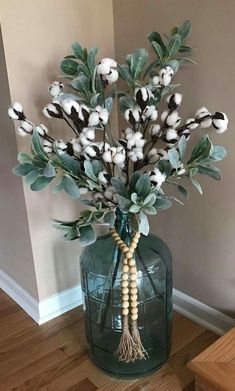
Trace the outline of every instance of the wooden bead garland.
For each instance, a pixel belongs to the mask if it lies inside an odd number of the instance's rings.
[[[120,361],[128,362],[132,362],[138,359],[146,359],[148,355],[141,342],[137,323],[138,317],[138,296],[137,281],[138,275],[137,273],[136,262],[133,256],[140,237],[140,233],[136,232],[133,237],[130,246],[128,247],[118,234],[115,229],[111,229],[110,231],[113,238],[117,245],[124,255],[122,271],[122,280],[121,284],[122,288],[122,306],[123,328],[119,346],[116,353],[118,356]],[[130,314],[131,326],[131,334],[129,328],[129,316]]]

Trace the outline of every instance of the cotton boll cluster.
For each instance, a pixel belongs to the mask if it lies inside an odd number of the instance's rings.
[[[151,136],[151,137],[155,137],[159,135],[160,134],[161,126],[158,124],[153,125],[151,128],[150,126],[149,132]]]
[[[42,111],[45,116],[46,117],[50,119],[53,118],[63,118],[63,115],[62,110],[59,104],[57,103],[50,103],[44,107]]]
[[[53,143],[49,141],[44,139],[42,142],[43,149],[45,153],[50,154],[53,152]]]
[[[166,174],[162,173],[161,172],[156,166],[153,171],[150,172],[150,180],[153,185],[158,189],[160,189],[163,183],[165,182],[166,178]]]
[[[9,106],[8,112],[8,116],[13,120],[18,120],[22,121],[25,120],[26,117],[23,111],[23,107],[22,106],[19,102],[15,102],[10,108]]]
[[[166,102],[167,100],[168,107],[170,111],[176,110],[180,105],[182,101],[182,94],[178,93],[175,93],[173,94],[169,96],[168,95]]]
[[[103,58],[100,62],[97,67],[97,74],[101,76],[102,80],[108,84],[112,84],[116,82],[118,79],[118,72],[116,68],[117,68],[117,64],[115,60],[108,58]]]
[[[17,134],[23,137],[24,137],[29,134],[31,134],[32,136],[34,125],[33,123],[25,119],[26,120],[21,121],[21,125],[19,126],[17,130]]]
[[[120,168],[124,168],[126,156],[126,153],[124,147],[120,146],[116,147],[117,146],[110,146],[110,145],[106,143],[105,146],[105,150],[102,156],[104,161],[108,163],[113,163],[120,167]]]
[[[165,66],[167,67],[160,69],[158,76],[154,76],[152,79],[152,83],[154,87],[157,87],[166,86],[170,84],[174,73],[173,69],[169,66]]]
[[[106,108],[100,107],[102,106],[97,106],[94,111],[93,110],[89,116],[88,125],[89,126],[96,126],[100,124],[105,125],[107,124],[109,117],[109,113]]]
[[[211,126],[212,125],[212,121],[211,114],[206,107],[203,107],[196,111],[196,113],[195,116],[199,123],[202,128],[207,128]]]
[[[150,106],[146,106],[146,107],[143,112],[142,117],[143,120],[147,119],[151,121],[156,121],[158,117],[158,112],[156,108],[154,108],[156,107],[152,105]]]
[[[178,112],[175,109],[174,111],[167,112],[169,111],[164,111],[161,116],[161,120],[169,127],[171,127],[175,128],[179,125],[181,121],[181,117],[180,117]]]
[[[97,147],[95,141],[94,143],[95,137],[95,130],[92,128],[83,128],[83,129],[78,138],[72,138],[71,143],[74,153],[78,153],[84,156],[88,159],[97,155]]]
[[[226,114],[222,112],[217,112],[213,115],[212,120],[213,126],[216,130],[217,133],[220,134],[224,133],[227,130],[228,126],[228,118]]]
[[[144,155],[143,152],[143,148],[147,140],[143,139],[143,135],[140,131],[135,132],[131,129],[130,128],[126,128],[125,133],[125,137],[127,141],[127,144],[128,156],[131,160],[131,161],[135,162],[139,160],[143,159]]]
[[[178,140],[179,136],[176,130],[177,129],[172,128],[168,128],[165,135],[166,141],[170,142],[172,144],[173,142],[173,144]]]
[[[64,84],[63,83],[58,81],[54,81],[48,88],[48,90],[52,97],[56,98],[57,97],[62,93],[64,88]]]

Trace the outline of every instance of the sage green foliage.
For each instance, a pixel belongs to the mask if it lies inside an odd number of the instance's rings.
[[[103,192],[102,185],[98,179],[99,173],[105,169],[104,162],[98,158],[82,161],[77,158],[66,153],[61,154],[57,151],[51,155],[45,154],[39,133],[34,131],[32,139],[32,154],[22,153],[18,154],[19,165],[14,168],[13,172],[17,175],[25,177],[25,183],[34,191],[42,190],[58,177],[59,179],[52,189],[53,193],[63,191],[71,197],[78,199],[89,208],[81,212],[79,218],[73,221],[54,221],[54,225],[63,232],[65,238],[69,240],[79,239],[82,246],[88,245],[96,240],[94,224],[104,224],[110,227],[115,227],[116,213],[117,208],[128,215],[131,229],[147,235],[149,231],[148,216],[155,215],[161,210],[170,208],[175,197],[167,196],[162,189],[153,185],[150,180],[149,173],[142,169],[134,169],[129,173],[127,184],[123,183],[119,175],[109,171],[109,183],[114,189],[116,202],[106,202],[95,199],[81,198],[81,188],[85,187],[90,191]],[[156,31],[149,33],[148,39],[156,56],[153,62],[149,63],[148,51],[143,48],[137,49],[126,56],[123,64],[118,64],[117,69],[120,77],[126,86],[123,90],[108,88],[104,91],[101,78],[96,72],[97,58],[97,48],[85,49],[78,42],[72,43],[72,53],[64,58],[61,64],[61,69],[68,82],[72,92],[68,94],[63,94],[59,99],[72,98],[93,108],[99,105],[105,107],[108,111],[112,111],[114,98],[118,100],[120,110],[123,114],[128,109],[136,108],[136,101],[134,97],[134,88],[148,85],[153,76],[157,75],[161,68],[168,66],[176,73],[184,63],[194,62],[188,57],[192,52],[192,48],[184,44],[191,31],[191,21],[186,21],[179,27],[174,27],[171,31],[169,36],[163,35]],[[202,188],[195,176],[199,174],[204,174],[216,180],[221,180],[220,170],[213,165],[227,156],[225,149],[220,146],[214,146],[207,135],[201,138],[194,147],[188,160],[185,162],[187,143],[186,137],[182,135],[177,144],[168,151],[168,160],[159,160],[155,165],[166,178],[166,183],[175,187],[183,198],[188,198],[189,194],[186,184],[191,183],[202,195]],[[176,84],[171,84],[151,91],[153,95],[148,104],[157,107],[163,98],[175,89]],[[120,145],[122,140],[114,141],[114,145]],[[184,173],[180,173],[183,161]]]

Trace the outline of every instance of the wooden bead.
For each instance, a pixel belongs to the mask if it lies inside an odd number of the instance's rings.
[[[141,235],[140,232],[136,232],[135,235],[135,237],[139,239]]]
[[[129,301],[129,295],[127,294],[123,294],[122,296],[122,300],[125,301]],[[133,295],[136,296],[136,300],[137,299],[137,295]],[[122,291],[122,293],[123,293],[123,292]]]
[[[122,247],[122,249],[123,253],[125,253],[129,252],[129,249],[126,245]]]
[[[130,298],[130,300],[134,302],[137,301],[138,298],[136,294],[135,295],[131,295]],[[129,297],[128,294],[127,296]]]
[[[134,308],[138,306],[138,302],[136,301],[134,301],[130,303],[132,308]],[[128,303],[129,305],[129,302]]]
[[[128,273],[122,273],[122,280],[124,281],[128,280],[129,276],[128,277]]]
[[[133,295],[137,294],[138,290],[137,288],[131,288],[130,291],[131,294]]]
[[[126,280],[124,281],[122,281],[121,286],[122,284],[122,288],[127,288],[129,284],[130,283]]]
[[[134,253],[135,249],[135,248],[131,243],[131,246],[129,248],[130,252]]]
[[[125,255],[125,256],[127,259],[131,259],[133,256],[132,252],[128,251]]]
[[[130,267],[131,267],[136,265],[136,263],[135,259],[132,258],[131,260],[130,258],[128,262]]]
[[[133,244],[134,242],[137,246],[139,239],[135,237],[134,237],[132,241]]]
[[[131,319],[132,321],[136,321],[138,318],[138,314],[131,314]]]
[[[131,308],[131,314],[137,314],[138,312],[138,307],[134,307],[136,308]]]
[[[129,293],[129,288],[125,287],[127,288],[122,288],[122,294],[125,295]],[[132,293],[135,294],[135,293],[136,292]]]
[[[133,241],[130,247],[131,248],[135,249],[133,251],[136,249],[137,245],[137,243]]]
[[[134,281],[130,281],[130,288],[136,288],[137,286],[137,281],[136,280]],[[126,281],[125,280],[125,282],[126,282]],[[128,284],[128,281],[127,282]],[[127,286],[128,286],[128,285],[127,284]]]
[[[133,267],[130,267],[130,273],[131,273],[135,274],[134,273],[136,274],[137,272],[137,268],[135,266],[131,266]]]
[[[117,240],[117,245],[119,246],[124,242],[120,239]]]
[[[125,258],[124,257],[123,263],[124,265],[128,265],[128,260]]]
[[[134,274],[130,274],[130,281],[136,281],[136,273],[132,273]]]
[[[117,233],[113,233],[112,236],[114,240],[115,240],[119,239],[119,235]]]
[[[123,309],[122,310],[122,314],[123,316],[127,316],[129,313],[129,309],[127,308]]]
[[[124,264],[122,268],[122,271],[125,273],[129,272],[129,266],[125,264]]]
[[[122,303],[122,307],[123,309],[128,308],[129,308],[129,301],[123,301]]]
[[[111,228],[110,231],[112,233],[116,233],[116,230],[113,228]]]

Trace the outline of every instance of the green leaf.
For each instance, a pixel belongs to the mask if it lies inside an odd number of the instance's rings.
[[[55,169],[51,161],[48,161],[48,162],[43,171],[43,175],[46,177],[55,177],[56,173]]]
[[[172,149],[169,149],[168,153],[168,157],[171,164],[173,168],[177,169],[180,165],[180,159],[178,151],[174,148],[170,148]]]
[[[63,190],[63,184],[61,179],[61,182],[54,186],[53,191],[52,189],[53,194],[55,194],[60,191]]]
[[[168,52],[168,55],[171,56],[175,54],[179,51],[181,44],[181,36],[179,34],[175,34],[177,35],[172,36],[169,41],[167,48]]]
[[[113,98],[111,97],[109,97],[105,99],[105,107],[109,113],[112,111],[113,103]]]
[[[184,135],[180,137],[178,144],[179,153],[181,160],[184,157],[187,145],[186,138]]]
[[[66,153],[62,153],[64,154],[57,154],[57,157],[63,168],[64,168],[69,172],[78,177],[80,176],[81,172],[81,170],[80,163],[72,157]]]
[[[89,79],[84,74],[80,74],[80,75],[73,79],[71,83],[72,86],[76,89],[87,94],[87,93],[89,90]]]
[[[112,179],[111,177],[111,183],[115,190],[117,194],[121,195],[126,198],[130,197],[129,196],[128,191],[126,186],[122,181],[117,178],[113,177]]]
[[[144,208],[144,212],[150,215],[155,215],[157,214],[157,210],[153,207],[155,206],[150,205],[146,205]]]
[[[180,64],[178,60],[169,60],[171,61],[166,61],[168,62],[164,65],[169,66],[173,69],[174,73],[176,73],[178,71]]]
[[[183,186],[182,185],[178,185],[177,188],[180,193],[182,197],[187,198],[189,197],[189,193],[187,189]]]
[[[32,164],[28,163],[22,163],[18,165],[12,170],[15,175],[19,176],[23,176],[27,175],[30,171],[34,170],[34,166]]]
[[[149,65],[145,70],[144,75],[144,79],[148,73],[149,75],[149,71],[150,72],[160,64],[159,60],[158,59],[156,60],[149,64]]]
[[[95,60],[97,52],[97,48],[91,48],[88,53],[87,62],[88,66],[90,70],[91,74],[93,74],[94,70],[96,65]]]
[[[150,193],[151,187],[151,183],[148,172],[144,174],[142,174],[140,178],[137,181],[135,187],[136,192],[138,195],[140,197],[144,199]]]
[[[95,242],[96,240],[96,234],[94,230],[91,225],[87,225],[80,228],[80,238],[79,236],[80,241],[80,245],[83,246],[87,246]]]
[[[132,204],[130,200],[122,196],[117,194],[116,197],[120,210],[125,213],[128,213],[130,208]]]
[[[143,233],[146,237],[149,233],[149,225],[147,215],[142,212],[140,212],[139,217],[139,229],[140,233]]]
[[[51,178],[47,178],[43,176],[39,176],[36,180],[36,181],[32,183],[30,187],[32,191],[39,191],[45,188],[53,179],[51,176]]]
[[[132,78],[130,73],[129,68],[128,66],[124,64],[120,65],[118,63],[117,68],[118,72],[121,78],[131,87],[133,86],[133,83]]]
[[[174,26],[171,30],[171,36],[172,36],[178,33],[179,29],[176,25],[175,28]]]
[[[207,175],[216,180],[221,180],[221,176],[220,171],[217,167],[215,167],[212,165],[206,164],[208,165],[202,165],[200,163],[197,167],[200,174],[204,174]]]
[[[93,165],[92,165],[91,161],[87,160],[85,160],[84,163],[84,167],[86,175],[91,179],[96,182],[97,182],[97,179],[94,173]]]
[[[130,214],[129,219],[130,227],[133,232],[138,232],[139,230],[139,222],[137,216],[134,214]]]
[[[32,158],[33,160],[32,156],[28,155],[28,154],[23,152],[19,152],[17,156],[17,160],[21,163],[32,163]]]
[[[74,179],[69,176],[65,175],[62,180],[61,185],[62,187],[63,185],[63,190],[69,195],[73,198],[79,198],[80,194],[79,188],[74,180]]]
[[[140,209],[140,206],[136,204],[132,204],[129,210],[130,213],[139,213]]]
[[[132,193],[131,195],[131,199],[134,204],[136,204],[138,201],[138,197],[137,193]]]
[[[154,205],[152,205],[156,208],[154,209],[160,210],[164,210],[170,208],[172,206],[172,202],[167,198],[157,198]]]
[[[178,32],[181,37],[182,42],[183,41],[189,36],[191,32],[192,26],[191,22],[188,20],[184,22],[181,27],[180,27]]]
[[[138,171],[137,171],[133,172],[133,173],[131,177],[129,187],[130,187],[130,191],[131,193],[135,191],[135,187],[138,180],[142,175],[142,172]]]
[[[192,48],[188,46],[182,45],[181,46],[179,50],[179,53],[185,53],[186,52],[190,54],[192,53]]]
[[[169,177],[171,175],[172,167],[169,161],[164,159],[158,162],[158,167],[161,172],[162,173],[166,175],[166,177]]]
[[[45,152],[44,151],[41,141],[40,137],[37,131],[34,130],[33,133],[32,140],[33,148],[35,153],[41,160],[48,161],[48,158]]]
[[[195,178],[191,178],[191,181],[192,183],[197,189],[202,196],[203,192],[202,188],[200,184]]]
[[[155,51],[159,58],[159,59],[161,63],[164,55],[164,52],[162,48],[157,42],[153,41],[151,43]]]
[[[163,50],[164,52],[166,49],[166,47],[161,37],[160,33],[159,33],[155,31],[154,31],[150,33],[149,33],[147,37],[150,42],[154,41],[158,43],[161,47]]]
[[[31,184],[35,182],[40,175],[40,170],[38,169],[37,169],[30,171],[25,177],[25,181],[26,185],[30,186]]]
[[[121,112],[125,112],[127,109],[131,109],[135,107],[136,105],[136,103],[133,98],[132,98],[128,96],[121,96],[119,100],[120,104],[120,108]]]
[[[130,67],[132,76],[134,81],[137,80],[142,72],[145,65],[148,59],[148,53],[146,49],[140,48],[142,49],[136,49],[133,54],[131,58],[131,63]]]
[[[110,227],[114,227],[115,226],[116,216],[114,212],[112,211],[107,211],[109,212],[105,213],[104,218],[104,222],[108,224],[109,224]]]
[[[60,67],[63,73],[73,76],[75,76],[77,72],[78,64],[77,62],[71,59],[66,59],[62,61]]]
[[[74,53],[75,57],[83,61],[84,60],[83,51],[82,47],[81,46],[78,42],[74,42],[72,45],[72,49]]]
[[[64,236],[67,240],[74,240],[78,239],[79,235],[79,233],[77,227],[73,227],[69,229]]]
[[[156,195],[152,193],[150,193],[144,200],[143,205],[150,206],[151,206],[155,203],[156,199]]]
[[[226,149],[224,147],[220,146],[212,146],[210,153],[210,157],[217,161],[221,161],[222,160],[226,157],[227,153]]]
[[[100,160],[93,160],[92,163],[93,173],[95,174],[96,178],[97,176],[99,173],[99,172],[103,171],[104,168],[103,165]]]
[[[212,144],[208,136],[206,135],[200,139],[198,143],[193,149],[190,160],[188,161],[188,165],[196,160],[198,160],[207,159],[210,155],[211,150],[212,148]]]

